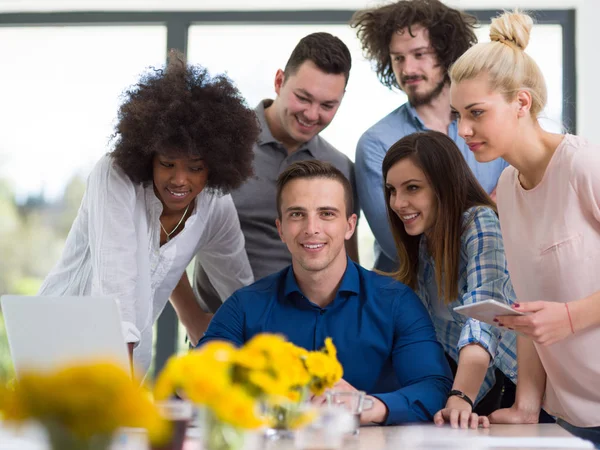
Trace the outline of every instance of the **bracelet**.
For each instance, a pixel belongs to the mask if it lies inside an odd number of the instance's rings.
[[[573,335],[575,333],[569,309],[567,303],[565,303],[565,307],[567,311],[569,321],[571,330]]]
[[[458,390],[451,390],[448,395],[448,398],[452,396],[456,396],[466,401],[471,407],[473,410],[474,406],[473,401],[465,394],[462,391]]]

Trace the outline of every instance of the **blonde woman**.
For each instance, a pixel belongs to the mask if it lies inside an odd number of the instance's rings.
[[[600,343],[600,155],[600,148],[590,144],[581,137],[549,133],[541,128],[538,118],[546,103],[546,85],[540,68],[525,51],[533,24],[530,16],[517,12],[504,14],[493,21],[490,31],[491,42],[477,45],[466,52],[451,69],[451,103],[459,118],[459,132],[481,163],[503,158],[512,165],[504,171],[497,188],[498,209],[510,275],[517,297],[516,309],[529,314],[524,317],[497,317],[498,325],[518,331],[518,384],[515,404],[511,408],[499,410],[489,416],[491,423],[536,423],[541,406],[557,417],[560,424],[573,433],[591,440],[598,446],[600,442],[600,358],[594,356]]]

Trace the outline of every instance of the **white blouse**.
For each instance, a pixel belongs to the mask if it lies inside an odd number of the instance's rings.
[[[197,197],[195,207],[180,233],[160,247],[160,219],[162,204],[155,194],[152,185],[134,184],[109,155],[105,155],[96,165],[90,175],[80,209],[67,238],[62,256],[41,287],[40,295],[109,295],[117,298],[126,342],[135,343],[134,364],[143,376],[151,364],[152,348],[152,327],[164,308],[170,296],[193,257],[199,258],[211,282],[223,301],[236,290],[253,282],[253,276],[245,250],[245,243],[234,204],[230,195],[219,196],[204,189]]]

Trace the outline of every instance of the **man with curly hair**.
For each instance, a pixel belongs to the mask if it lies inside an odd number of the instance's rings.
[[[252,173],[252,148],[260,130],[254,112],[248,108],[239,92],[225,76],[211,78],[204,68],[186,65],[179,54],[172,52],[167,70],[149,70],[135,85],[125,92],[125,99],[119,110],[114,150],[101,158],[90,174],[80,209],[67,238],[62,256],[41,287],[40,295],[104,295],[116,298],[120,310],[124,334],[135,368],[144,375],[151,363],[152,326],[170,299],[192,342],[198,342],[213,315],[202,312],[184,270],[195,255],[204,262],[208,275],[219,296],[224,299],[253,280],[235,207],[228,192],[240,186]]]
[[[284,69],[276,72],[274,83],[276,98],[261,101],[255,110],[262,128],[258,141],[254,148],[254,170],[256,175],[232,193],[246,242],[246,249],[254,275],[257,280],[283,269],[291,263],[291,255],[280,238],[276,228],[277,210],[275,202],[276,182],[278,175],[295,161],[317,159],[332,163],[352,182],[355,194],[355,213],[359,211],[354,180],[354,168],[350,159],[336,149],[319,135],[332,121],[343,99],[351,66],[351,55],[346,45],[338,38],[328,33],[319,32],[308,35],[301,39],[293,51]],[[210,301],[212,288],[205,275],[203,262],[199,259],[195,272],[195,288],[201,297]],[[348,252],[353,260],[358,261],[357,239],[354,235],[347,243]],[[208,307],[213,311],[221,304],[217,301]]]
[[[406,94],[408,101],[368,129],[359,140],[356,152],[356,174],[359,198],[368,222],[375,236],[375,268],[390,272],[398,268],[395,246],[388,224],[383,188],[381,165],[387,151],[393,144],[406,135],[423,130],[435,130],[445,133],[455,141],[476,177],[486,191],[494,196],[495,189],[499,176],[507,164],[501,159],[485,164],[478,162],[463,139],[458,136],[457,124],[450,108],[448,68],[469,48],[476,42],[474,28],[476,21],[475,17],[449,7],[437,0],[402,0],[394,3],[356,12],[351,21],[351,26],[355,28],[366,58],[371,61],[382,84],[391,89],[398,88]]]

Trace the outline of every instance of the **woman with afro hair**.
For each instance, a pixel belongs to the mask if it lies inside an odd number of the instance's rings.
[[[153,325],[170,299],[193,344],[200,339],[212,316],[203,312],[193,293],[185,270],[194,256],[201,258],[209,278],[222,299],[254,281],[236,211],[229,192],[238,187],[252,174],[252,147],[259,135],[259,126],[253,111],[247,107],[239,92],[225,76],[210,77],[206,70],[198,66],[187,65],[180,54],[171,52],[167,69],[150,69],[135,85],[125,92],[116,127],[114,150],[100,159],[90,174],[80,209],[67,238],[62,257],[42,285],[40,295],[107,295],[115,297],[119,306],[124,334],[135,367],[144,375],[151,363]]]

